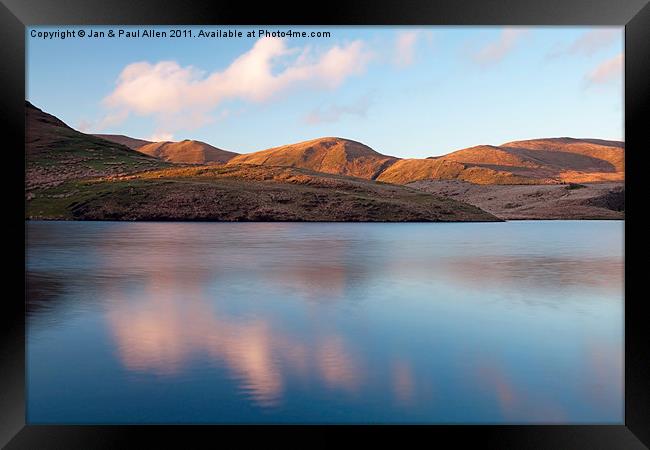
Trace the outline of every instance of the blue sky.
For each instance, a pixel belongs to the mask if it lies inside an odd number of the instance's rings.
[[[246,31],[275,27],[235,27],[245,33],[241,38],[197,38],[199,30],[225,30],[218,27],[82,27],[27,29],[27,99],[81,131],[122,134],[145,139],[199,139],[217,147],[244,153],[325,136],[340,136],[360,141],[380,152],[400,157],[428,157],[479,144],[497,145],[511,140],[566,136],[623,140],[623,28],[549,27],[528,28],[512,27],[281,27],[302,31],[330,31],[330,38],[246,38]],[[176,28],[191,30],[193,37],[170,38],[32,38],[32,31],[81,30],[113,31],[120,28],[131,31],[142,29],[166,31]]]

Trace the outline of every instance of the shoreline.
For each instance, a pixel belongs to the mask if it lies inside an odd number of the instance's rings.
[[[75,219],[33,218],[26,218],[24,222],[75,222],[82,223],[86,222],[95,223],[104,222],[111,223],[115,223],[119,222],[124,223],[225,223],[229,224],[240,223],[268,223],[275,224],[279,223],[294,224],[352,224],[356,223],[365,224],[409,224],[413,223],[424,224],[433,224],[440,223],[444,224],[455,223],[478,223],[482,224],[516,222],[604,222],[613,222],[617,221],[624,222],[626,218],[599,218],[577,219],[554,218],[538,219],[505,219],[489,221],[381,221],[287,221],[252,221],[232,220],[234,221],[201,220],[180,220],[172,219],[166,220],[162,219],[148,220],[120,220],[100,219],[102,220],[88,219],[83,220]]]

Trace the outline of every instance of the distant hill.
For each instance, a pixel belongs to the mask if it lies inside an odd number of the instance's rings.
[[[95,134],[94,136],[127,146],[132,149],[156,158],[173,163],[195,164],[218,163],[225,163],[239,154],[237,153],[220,149],[201,141],[191,140],[187,140],[176,142],[167,141],[159,142],[154,142],[130,137],[124,135],[102,134]]]
[[[515,152],[537,159],[548,166],[557,168],[561,170],[572,171],[614,173],[624,173],[624,143],[619,141],[611,141],[595,139],[580,139],[563,137],[557,138],[537,139],[511,142],[502,144],[502,148],[508,151]]]
[[[459,150],[442,156],[423,159],[402,159],[384,155],[359,142],[341,138],[327,137],[237,156],[228,162],[232,164],[250,164],[306,168],[325,173],[346,175],[398,184],[405,184],[420,180],[459,180],[477,184],[513,185],[518,184],[552,184],[576,182],[624,181],[624,143],[594,139],[554,138],[511,142],[499,146],[481,145]]]
[[[476,184],[528,184],[543,183],[543,180],[534,180],[507,170],[499,170],[493,167],[483,167],[479,165],[465,164],[443,157],[435,159],[406,159],[400,160],[379,175],[376,180],[397,184],[405,184],[420,180],[461,180]]]
[[[509,142],[500,146],[482,145],[459,150],[442,156],[424,159],[413,159],[401,160],[383,172],[377,179],[381,181],[404,184],[420,180],[450,180],[455,179],[478,184],[552,184],[572,182],[624,181],[624,144],[620,142],[591,139],[556,138],[522,141]]]
[[[346,139],[334,137],[327,137],[278,147],[238,156],[232,159],[228,164],[247,164],[296,167],[332,174],[346,175],[373,180],[384,170],[396,162],[398,158],[380,154],[362,143]]]
[[[220,149],[200,141],[190,140],[186,140],[178,142],[158,142],[150,143],[136,148],[140,152],[169,162],[190,164],[223,163],[227,162],[238,155],[237,153]]]
[[[136,151],[139,147],[152,143],[152,141],[145,140],[131,137],[123,135],[107,134],[92,134],[94,136],[126,146]]]
[[[26,101],[25,105],[26,131],[25,151],[26,155],[26,183],[28,189],[46,186],[54,186],[71,179],[129,173],[137,171],[164,167],[164,163],[133,150],[123,145],[76,131],[57,118],[45,112]]]

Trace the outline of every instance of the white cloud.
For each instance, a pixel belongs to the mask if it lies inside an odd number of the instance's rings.
[[[497,63],[504,59],[516,46],[523,36],[524,37],[528,32],[528,30],[517,28],[505,28],[500,34],[496,40],[489,42],[472,54],[473,60],[477,63],[485,66]]]
[[[146,116],[153,116],[167,128],[172,127],[176,129],[201,126],[213,120],[208,113],[227,99],[239,99],[251,102],[263,102],[296,87],[320,89],[335,89],[349,77],[363,72],[372,56],[362,41],[358,40],[342,45],[335,45],[323,52],[316,52],[311,47],[289,48],[285,40],[276,38],[264,38],[257,41],[251,49],[238,57],[225,70],[206,73],[192,66],[180,66],[176,61],[162,61],[157,63],[139,62],[128,65],[119,76],[115,90],[104,99],[104,104],[111,111],[106,117],[121,117],[123,121],[130,113]]]
[[[121,111],[110,112],[101,119],[96,121],[94,121],[83,119],[77,124],[77,129],[84,133],[89,133],[98,132],[112,126],[123,122],[127,118],[129,114],[128,110],[119,110]]]
[[[403,32],[398,34],[395,46],[396,46],[395,64],[399,65],[409,65],[414,61],[415,45],[419,34],[415,31],[410,31],[408,32]]]
[[[424,30],[411,30],[398,33],[394,45],[394,50],[393,63],[399,67],[405,67],[411,65],[415,60],[417,43],[423,39],[428,39],[430,42],[432,38],[432,33]]]
[[[599,29],[591,30],[582,34],[578,38],[568,45],[557,47],[549,53],[548,57],[579,55],[590,56],[601,50],[606,48],[612,44],[618,39],[622,39],[622,31],[617,29],[608,28],[606,29]]]
[[[80,120],[75,128],[83,133],[88,133],[92,132],[93,127],[93,123],[92,122],[85,119]]]
[[[615,56],[604,61],[586,75],[586,82],[588,86],[607,84],[622,79],[624,58],[623,53],[621,52]]]
[[[306,124],[313,125],[324,123],[332,123],[337,122],[345,115],[352,115],[361,117],[365,117],[369,108],[371,101],[369,96],[359,98],[355,103],[348,105],[338,105],[334,104],[324,108],[318,108],[313,110],[304,117],[303,120]]]
[[[160,133],[155,133],[151,136],[146,139],[146,140],[154,142],[158,142],[173,141],[174,135],[171,133],[162,132]]]

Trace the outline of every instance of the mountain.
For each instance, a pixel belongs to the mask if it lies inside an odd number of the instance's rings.
[[[76,131],[54,117],[26,102],[26,145],[27,167],[26,212],[27,219],[93,220],[187,220],[226,221],[499,221],[496,217],[474,206],[407,187],[380,183],[363,179],[317,172],[300,168],[229,164],[223,165],[176,166],[136,151],[122,144]],[[229,158],[232,154],[196,141],[185,141],[178,143],[151,143],[143,147],[159,144],[157,156],[172,157],[175,151],[193,157],[192,161]],[[360,158],[377,154],[362,148]],[[355,145],[344,154],[356,154]]]
[[[381,154],[361,143],[346,139],[334,137],[326,137],[308,141],[282,146],[247,154],[240,155],[230,160],[228,164],[246,164],[293,167],[302,168],[330,174],[347,175],[372,180],[387,168],[396,162],[398,158]]]
[[[426,179],[450,180],[454,179],[479,184],[554,184],[571,182],[582,183],[624,180],[624,144],[621,142],[592,139],[550,138],[511,142],[498,146],[482,145],[459,150],[442,156],[423,159],[411,159],[401,160],[380,174],[377,179],[381,181],[403,184]]]
[[[155,142],[146,144],[137,148],[139,152],[170,162],[176,163],[195,164],[218,163],[223,163],[227,162],[239,154],[217,148],[201,141],[187,140],[178,142]]]
[[[621,219],[624,215],[624,143],[593,139],[556,138],[509,142],[499,146],[481,145],[426,159],[401,159],[384,155],[359,142],[340,138],[328,137],[241,155],[219,149],[198,141],[148,143],[121,135],[89,135],[76,131],[57,118],[26,102],[26,193],[28,218],[96,220],[343,221],[475,221],[507,219]]]
[[[125,135],[105,134],[93,134],[93,136],[123,145],[135,150],[145,145],[153,143],[150,141],[130,137]]]
[[[155,159],[140,153],[120,144],[76,131],[57,118],[45,112],[26,101],[25,107],[26,131],[25,151],[26,155],[26,184],[28,189],[58,185],[68,180],[89,177],[122,174],[162,167],[166,165]]]

